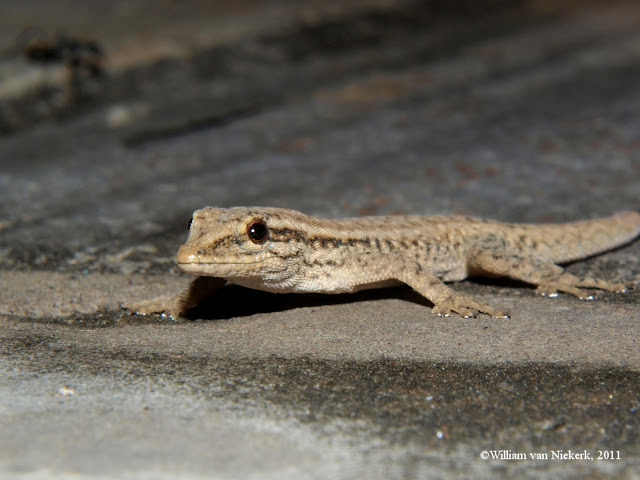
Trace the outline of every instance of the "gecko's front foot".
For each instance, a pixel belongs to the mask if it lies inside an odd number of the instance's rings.
[[[225,280],[217,277],[197,277],[190,285],[177,295],[169,296],[161,296],[150,300],[136,301],[132,301],[123,305],[124,308],[130,311],[134,314],[148,315],[149,314],[159,314],[176,319],[181,316],[186,314],[192,307],[196,305],[216,291],[224,285]]]
[[[470,298],[459,295],[450,298],[443,302],[436,304],[433,308],[432,312],[440,317],[450,317],[454,312],[465,318],[471,318],[476,317],[480,313],[487,314],[494,318],[501,318],[505,319],[510,318],[510,314],[496,309],[483,302],[478,302]]]
[[[171,317],[172,319],[176,319],[183,313],[181,299],[175,296],[162,296],[150,300],[136,301],[126,303],[121,306],[132,314],[144,315],[159,314],[166,317]]]

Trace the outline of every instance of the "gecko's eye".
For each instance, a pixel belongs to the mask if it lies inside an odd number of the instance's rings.
[[[254,243],[259,244],[263,243],[267,239],[268,233],[268,229],[264,221],[260,220],[254,220],[247,225],[247,234]]]
[[[187,229],[189,232],[191,228],[193,223],[193,217],[191,217],[188,223]]]

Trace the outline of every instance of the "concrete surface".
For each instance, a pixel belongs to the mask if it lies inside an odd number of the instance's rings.
[[[179,290],[189,280],[176,271],[172,257],[185,236],[190,212],[204,205],[274,205],[323,216],[399,213],[462,213],[520,222],[560,221],[593,217],[639,207],[640,177],[640,8],[631,2],[580,4],[517,3],[506,11],[496,1],[454,10],[438,9],[439,3],[360,2],[347,10],[333,4],[281,2],[276,21],[259,21],[269,2],[242,3],[235,11],[185,10],[162,36],[164,3],[136,32],[134,21],[106,20],[101,30],[90,27],[102,10],[51,12],[36,0],[13,10],[13,32],[24,28],[24,8],[40,10],[47,32],[56,28],[56,14],[69,19],[65,30],[98,37],[107,52],[104,77],[79,93],[65,79],[66,65],[31,65],[16,53],[0,59],[0,110],[4,135],[0,139],[0,472],[2,479],[77,478],[640,478],[640,326],[640,292],[603,296],[594,302],[536,297],[528,286],[501,281],[464,281],[453,287],[515,312],[509,321],[432,317],[428,304],[406,287],[343,296],[273,295],[230,286],[178,323],[159,317],[131,317],[119,307],[126,300]],[[573,273],[640,281],[640,241],[569,267]],[[592,453],[594,460],[481,459],[482,450],[516,453]],[[613,452],[620,460],[597,460],[597,451]],[[221,28],[214,35],[202,27],[209,19]],[[182,47],[166,52],[167,38]]]

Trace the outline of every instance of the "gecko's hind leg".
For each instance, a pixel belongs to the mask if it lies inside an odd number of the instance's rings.
[[[527,257],[502,250],[485,250],[477,249],[468,255],[467,265],[470,275],[501,277],[506,277],[535,285],[537,293],[547,296],[555,296],[559,292],[569,293],[581,299],[588,300],[594,299],[598,290],[603,290],[617,292],[623,292],[628,289],[625,285],[592,278],[580,278],[567,272],[561,267],[550,261],[534,257]]]

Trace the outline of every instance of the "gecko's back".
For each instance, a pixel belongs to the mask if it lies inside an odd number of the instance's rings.
[[[535,256],[557,263],[566,263],[595,255],[628,243],[640,235],[640,214],[634,211],[624,211],[609,217],[564,223],[530,224],[505,223],[481,218],[458,216],[403,216],[361,217],[330,221],[335,227],[335,233],[345,238],[352,237],[362,238],[373,237],[401,242],[405,245],[409,242],[422,249],[426,243],[441,251],[459,249],[462,256],[477,242],[493,241],[501,243],[505,248]]]

